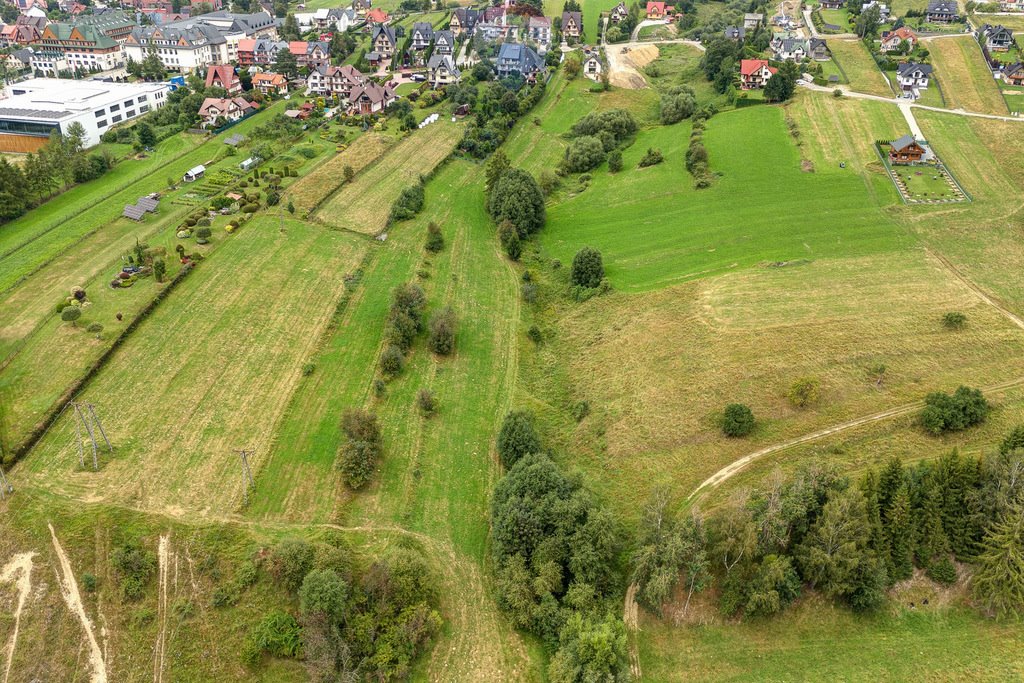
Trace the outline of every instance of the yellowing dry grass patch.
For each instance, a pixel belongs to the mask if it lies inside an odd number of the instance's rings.
[[[983,386],[1024,374],[1016,360],[1024,350],[1024,335],[921,250],[861,258],[760,267],[733,275],[636,296],[616,295],[593,300],[564,320],[565,355],[570,361],[575,395],[589,401],[603,425],[593,464],[611,489],[626,493],[625,507],[633,510],[653,484],[666,483],[685,495],[710,474],[747,452],[843,421],[923,398],[928,391],[954,388],[961,383]],[[716,422],[723,407],[734,402],[749,404],[760,424],[749,439],[733,440],[722,436]],[[803,410],[792,407],[785,396],[793,382],[802,377],[813,377],[821,384],[820,404]],[[941,325],[942,314],[953,309],[965,312],[970,322],[963,332],[949,332]],[[872,381],[868,369],[881,363],[887,367],[881,389]]]
[[[386,136],[372,131],[359,137],[344,150],[300,180],[288,190],[288,194],[292,199],[297,210],[303,214],[313,209],[326,197],[339,188],[344,181],[344,169],[349,166],[357,173],[376,160],[385,152],[392,140]]]
[[[997,85],[985,63],[981,49],[973,37],[967,36],[956,39],[939,39],[929,40],[926,44],[932,58],[947,106],[954,109],[960,108],[970,111],[993,114],[1007,115],[1009,112]]]
[[[453,151],[464,131],[461,126],[441,120],[409,135],[371,166],[355,176],[354,181],[343,186],[315,212],[315,217],[326,224],[369,234],[377,234],[385,228],[392,204],[406,187],[418,182],[420,176],[428,174]]]

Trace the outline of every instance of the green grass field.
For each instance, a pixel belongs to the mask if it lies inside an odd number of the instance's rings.
[[[886,97],[892,96],[892,90],[872,57],[862,42],[858,40],[834,40],[829,42],[829,48],[835,61],[840,64],[849,81],[850,89],[860,92]]]
[[[942,87],[942,93],[948,107],[983,113],[1006,115],[1008,111],[997,84],[986,65],[979,45],[972,35],[956,39],[940,39],[928,41],[927,45]]]
[[[601,249],[608,276],[615,287],[628,291],[651,289],[766,261],[868,254],[891,249],[902,240],[901,234],[878,208],[864,207],[862,178],[833,168],[811,173],[802,172],[799,152],[782,125],[782,110],[772,107],[752,107],[715,116],[709,123],[705,137],[712,171],[720,176],[709,190],[693,190],[683,162],[688,138],[686,126],[656,128],[639,134],[635,144],[624,153],[624,171],[612,176],[603,166],[596,171],[591,189],[549,209],[549,223],[539,238],[546,252],[567,264],[583,245]],[[666,163],[642,170],[635,166],[648,147],[661,148]]]

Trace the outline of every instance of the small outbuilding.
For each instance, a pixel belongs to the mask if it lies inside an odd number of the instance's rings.
[[[199,165],[188,170],[184,175],[182,180],[185,182],[192,182],[204,176],[206,169],[204,165]]]

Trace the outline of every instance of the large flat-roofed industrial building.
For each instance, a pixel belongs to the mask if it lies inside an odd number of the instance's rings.
[[[162,83],[127,84],[63,79],[37,78],[10,85],[5,90],[6,98],[0,100],[0,152],[33,152],[45,145],[52,131],[57,128],[65,135],[73,122],[79,122],[85,131],[85,146],[89,147],[99,143],[101,135],[111,127],[161,107],[167,102],[168,86]]]

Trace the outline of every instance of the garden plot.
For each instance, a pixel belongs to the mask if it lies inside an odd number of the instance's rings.
[[[353,181],[344,185],[325,201],[313,215],[315,219],[331,226],[368,234],[377,234],[385,229],[391,207],[403,190],[419,181],[421,177],[429,175],[454,149],[463,134],[463,126],[441,120],[411,134],[355,177]]]
[[[892,180],[905,203],[912,204],[943,204],[969,201],[968,197],[938,157],[934,156],[928,163],[908,165],[894,165],[888,160],[890,145],[879,143],[877,147],[880,156]]]
[[[264,218],[254,220],[203,263],[155,311],[97,375],[79,400],[95,404],[116,452],[103,458],[100,472],[79,471],[73,420],[66,413],[23,462],[24,475],[41,486],[78,497],[119,502],[152,509],[189,509],[225,514],[240,504],[240,468],[234,449],[251,449],[253,468],[259,468],[273,437],[277,420],[302,374],[302,367],[312,354],[320,333],[330,318],[343,287],[343,278],[360,257],[360,246],[342,234],[292,221]]]

